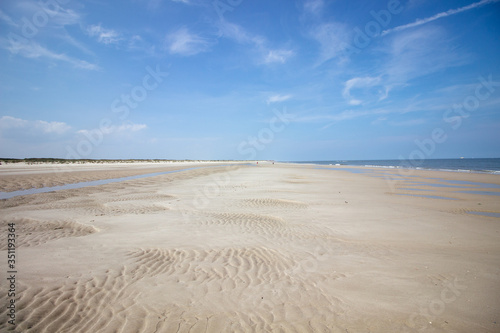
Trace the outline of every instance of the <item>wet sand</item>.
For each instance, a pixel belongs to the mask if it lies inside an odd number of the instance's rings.
[[[257,165],[216,166],[92,187],[16,197],[0,201],[2,231],[14,222],[16,230],[16,330],[22,332],[378,332],[498,332],[500,328],[500,218],[470,214],[474,212],[500,213],[500,176],[494,175],[413,170],[406,172],[390,169],[261,163]],[[182,166],[145,165],[109,166],[62,167],[55,172],[46,166],[31,166],[27,169],[0,169],[2,191],[100,179],[186,168]],[[7,232],[1,232],[2,272],[7,275]],[[11,328],[5,305],[0,311],[0,331]],[[8,280],[3,277],[0,296],[7,303]]]

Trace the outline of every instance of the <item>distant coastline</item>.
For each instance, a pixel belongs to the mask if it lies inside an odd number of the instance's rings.
[[[36,164],[45,164],[49,163],[56,164],[73,164],[94,163],[98,164],[107,163],[164,163],[187,162],[233,162],[236,160],[200,160],[182,159],[178,160],[172,159],[74,159],[52,158],[26,158],[22,159],[14,158],[0,158],[0,163],[11,164],[15,163]],[[247,161],[241,161],[244,162],[249,162]]]
[[[417,169],[443,171],[466,172],[483,173],[500,174],[500,158],[460,158],[456,159],[428,159],[420,161],[411,165],[404,161],[398,160],[343,160],[321,161],[296,161],[292,163],[307,163],[325,165],[339,165],[352,166],[375,167],[394,168]]]

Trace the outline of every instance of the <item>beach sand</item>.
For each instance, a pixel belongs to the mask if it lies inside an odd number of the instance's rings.
[[[1,200],[0,248],[2,273],[1,286],[0,331],[11,329],[21,332],[418,332],[500,332],[500,218],[476,215],[470,212],[500,213],[500,176],[484,174],[266,163],[210,167],[98,186],[17,197]],[[194,164],[181,165],[61,166],[55,171],[48,166],[0,167],[1,192],[185,168]],[[16,231],[15,327],[9,323],[8,297],[7,238],[8,223],[14,223]]]

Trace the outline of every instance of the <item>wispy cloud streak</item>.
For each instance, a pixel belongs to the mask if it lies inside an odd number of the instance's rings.
[[[183,27],[178,30],[172,33],[167,36],[167,48],[171,54],[176,54],[186,56],[191,56],[200,53],[208,51],[212,43],[209,40],[198,35],[190,32],[186,27]]]
[[[417,19],[415,22],[403,25],[398,26],[394,28],[383,31],[381,35],[383,36],[391,33],[400,31],[415,27],[446,17],[453,15],[476,8],[481,6],[500,1],[500,0],[481,0],[481,1],[462,7],[455,9],[451,9],[445,12],[442,12],[430,17],[423,19]]]
[[[26,39],[18,41],[14,43],[10,43],[7,39],[0,39],[0,47],[8,50],[12,54],[17,54],[27,58],[35,59],[40,58],[45,58],[54,61],[60,61],[68,63],[78,68],[90,70],[99,70],[99,67],[96,65],[83,60],[71,57],[63,53],[58,53],[54,52],[43,46],[33,41]]]
[[[267,104],[283,102],[290,99],[293,96],[291,95],[272,95],[274,96],[270,96],[267,100]]]
[[[1,10],[0,11],[0,20],[4,21],[5,22],[9,25],[13,27],[19,27],[19,25],[15,22],[6,14]]]
[[[99,42],[105,44],[111,44],[118,43],[121,39],[118,32],[115,31],[111,29],[109,29],[103,28],[100,24],[98,25],[92,25],[87,28],[87,33],[92,37],[96,37],[98,41]]]
[[[269,65],[269,64],[278,63],[283,64],[287,62],[287,60],[296,54],[293,50],[285,48],[277,49],[273,49],[268,46],[268,41],[264,37],[247,32],[244,28],[236,24],[225,21],[221,21],[218,25],[219,31],[219,36],[230,39],[240,44],[246,44],[253,45],[253,48],[258,52],[258,58],[257,63]]]

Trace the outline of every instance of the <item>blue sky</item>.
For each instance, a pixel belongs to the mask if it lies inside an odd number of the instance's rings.
[[[471,157],[500,157],[500,0],[395,0],[383,1],[311,0],[307,1],[277,0],[132,0],[110,1],[44,0],[40,1],[14,0],[0,2],[0,157],[227,159],[323,160],[376,159],[408,159]]]

